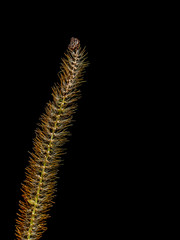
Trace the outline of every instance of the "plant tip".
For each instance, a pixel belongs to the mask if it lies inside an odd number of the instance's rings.
[[[79,49],[80,45],[80,40],[77,38],[72,37],[70,41],[70,43],[68,47],[70,48],[68,49],[75,50]]]

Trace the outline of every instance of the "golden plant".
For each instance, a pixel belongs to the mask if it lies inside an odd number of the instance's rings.
[[[45,112],[41,117],[39,127],[36,131],[36,136],[33,143],[33,150],[30,157],[28,166],[26,169],[26,176],[22,186],[22,194],[23,200],[19,202],[19,212],[17,213],[16,226],[16,236],[18,240],[36,240],[40,239],[47,228],[47,220],[50,216],[48,212],[54,204],[53,200],[55,196],[57,181],[57,175],[59,166],[62,160],[62,156],[64,153],[63,145],[67,142],[69,133],[69,127],[72,123],[73,114],[77,108],[77,101],[80,96],[80,91],[79,86],[82,84],[85,67],[88,65],[86,59],[86,52],[85,48],[81,49],[80,42],[77,38],[71,38],[70,43],[63,59],[62,58],[61,70],[58,75],[61,83],[58,83],[52,88],[53,92],[52,94],[53,100],[48,103],[46,107]]]

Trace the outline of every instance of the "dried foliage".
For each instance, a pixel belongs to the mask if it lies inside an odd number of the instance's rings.
[[[47,218],[50,217],[48,213],[54,202],[53,201],[56,192],[57,176],[59,166],[62,160],[62,156],[64,152],[63,147],[68,139],[69,127],[72,123],[73,114],[77,107],[77,101],[80,96],[80,92],[79,87],[83,81],[84,70],[87,65],[86,58],[86,53],[85,49],[81,49],[80,43],[77,38],[72,38],[64,58],[62,59],[61,70],[58,75],[60,80],[53,88],[53,100],[46,105],[45,113],[41,117],[41,122],[39,127],[36,131],[36,136],[34,140],[34,145],[26,172],[26,178],[22,185],[23,199],[20,203],[18,215],[16,222],[16,236],[18,240],[35,240],[40,239],[43,233],[47,228]]]

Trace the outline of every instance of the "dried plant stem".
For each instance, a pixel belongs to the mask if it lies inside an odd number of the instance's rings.
[[[80,92],[79,87],[83,81],[83,75],[85,67],[87,66],[85,49],[81,49],[79,40],[75,38],[72,38],[65,56],[62,60],[61,71],[59,74],[60,82],[53,87],[53,100],[49,102],[46,108],[45,113],[41,118],[40,128],[36,129],[36,136],[34,140],[34,148],[29,161],[29,165],[26,169],[26,177],[24,182],[22,185],[23,201],[20,201],[20,207],[17,220],[16,221],[16,235],[18,240],[36,240],[40,239],[43,233],[47,228],[46,221],[49,216],[48,212],[54,203],[53,199],[55,196],[56,189],[58,168],[62,160],[62,156],[64,152],[63,145],[67,142],[67,138],[69,133],[69,127],[72,123],[72,118],[77,106],[77,101],[80,96]]]

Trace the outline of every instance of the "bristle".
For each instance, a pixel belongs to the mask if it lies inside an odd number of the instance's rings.
[[[77,101],[80,96],[79,86],[83,81],[82,79],[85,67],[87,66],[85,59],[86,51],[81,49],[80,42],[77,38],[72,38],[65,56],[62,60],[61,70],[58,75],[61,82],[53,86],[52,93],[53,100],[46,105],[45,113],[40,117],[41,123],[38,125],[40,126],[36,131],[36,136],[34,140],[34,145],[29,162],[29,165],[26,169],[26,178],[22,186],[22,191],[23,201],[19,201],[19,211],[16,223],[16,234],[17,240],[36,240],[40,239],[43,233],[47,228],[47,218],[50,217],[48,213],[53,204],[53,200],[55,196],[57,181],[57,176],[58,168],[62,160],[62,156],[64,152],[63,146],[68,141],[69,127],[72,123],[72,117],[77,107]]]

